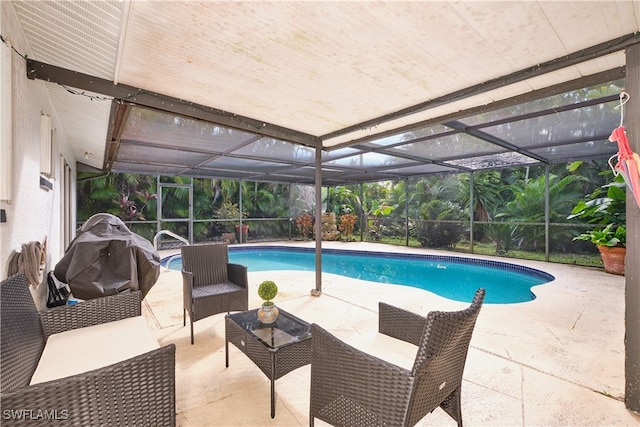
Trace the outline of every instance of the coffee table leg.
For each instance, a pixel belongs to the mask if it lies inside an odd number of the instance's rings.
[[[271,362],[272,362],[271,371],[271,418],[275,418],[275,363],[275,353],[272,353]]]
[[[229,363],[228,340],[225,336],[225,365],[228,369]]]

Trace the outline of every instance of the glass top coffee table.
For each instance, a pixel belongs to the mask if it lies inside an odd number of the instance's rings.
[[[229,341],[233,344],[253,361],[271,381],[271,418],[275,417],[275,380],[296,369],[310,363],[311,359],[311,339],[310,324],[281,309],[278,317],[274,323],[267,325],[261,323],[257,316],[257,308],[249,311],[225,315],[225,355],[226,367],[229,367]]]

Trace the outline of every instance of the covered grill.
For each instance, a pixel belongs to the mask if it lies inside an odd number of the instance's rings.
[[[55,266],[54,273],[59,280],[67,283],[76,298],[91,299],[115,294],[127,290],[141,290],[143,298],[156,282],[160,273],[160,256],[148,240],[134,233],[118,218],[110,214],[101,213],[93,216],[85,223],[59,263]]]

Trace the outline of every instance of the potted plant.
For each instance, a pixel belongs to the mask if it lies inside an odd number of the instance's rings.
[[[596,245],[601,254],[605,271],[614,274],[624,275],[624,267],[626,252],[626,197],[625,184],[623,179],[619,174],[612,183],[600,187],[576,205],[568,219],[577,218],[586,219],[587,224],[598,224],[602,227],[578,235],[573,240],[581,240],[588,241]]]
[[[624,270],[626,251],[626,226],[614,226],[614,224],[608,224],[604,229],[596,229],[576,236],[573,240],[582,240],[589,241],[597,246],[601,254],[605,270],[609,273],[621,275],[624,275]]]
[[[234,220],[234,223],[229,222],[224,225],[225,232],[222,236],[226,239],[230,240],[231,236],[226,233],[232,234],[237,232],[239,242],[246,242],[248,233],[249,225],[247,224],[242,224],[242,230],[240,233],[240,226],[238,223],[241,218],[245,218],[248,216],[246,212],[241,212],[239,206],[236,204],[231,202],[225,201],[216,212],[215,218],[225,220]],[[235,234],[233,236],[235,241]]]
[[[258,310],[257,315],[260,321],[264,324],[270,324],[276,321],[279,314],[279,309],[274,304],[272,300],[274,299],[278,292],[278,288],[274,281],[267,280],[261,283],[258,288],[258,295],[264,301]]]

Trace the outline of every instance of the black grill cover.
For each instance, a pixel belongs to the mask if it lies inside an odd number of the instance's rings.
[[[96,214],[89,219],[80,230],[63,257],[55,267],[54,274],[59,280],[68,284],[74,297],[81,299],[91,299],[115,294],[127,290],[141,290],[143,298],[157,281],[160,273],[160,256],[149,241],[129,230],[120,219],[110,214]]]

